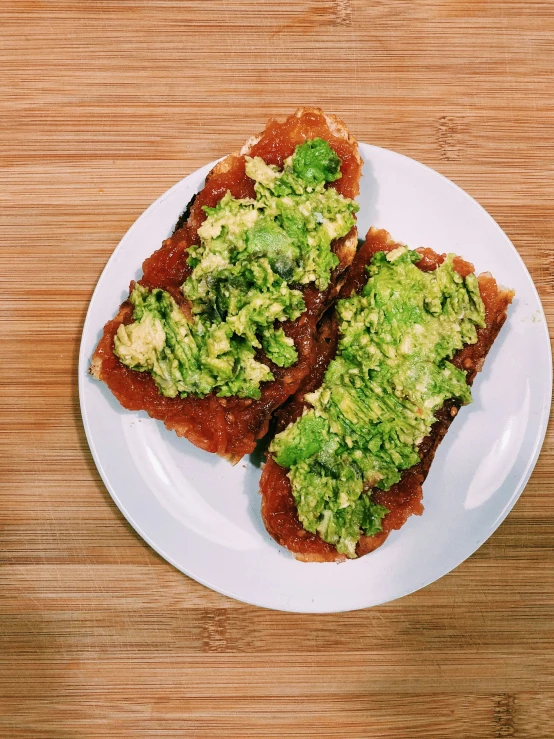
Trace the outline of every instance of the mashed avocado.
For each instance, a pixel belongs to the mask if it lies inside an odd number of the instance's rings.
[[[331,249],[331,241],[347,234],[355,223],[356,204],[325,185],[340,178],[340,159],[325,140],[316,139],[300,144],[281,170],[266,164],[260,157],[246,158],[246,174],[255,181],[256,198],[236,199],[228,192],[214,208],[204,207],[207,217],[197,232],[201,243],[188,249],[188,264],[194,269],[181,288],[193,314],[189,321],[168,292],[136,286],[130,298],[134,306],[134,323],[120,326],[114,341],[114,350],[121,362],[135,370],[151,373],[161,393],[170,397],[192,394],[202,397],[215,390],[219,396],[260,397],[260,383],[274,378],[269,367],[255,358],[260,348],[276,366],[289,367],[298,360],[295,344],[276,323],[296,319],[306,309],[302,294],[296,287],[313,282],[321,291],[327,287],[338,259]]]
[[[448,398],[456,398],[465,404],[472,400],[465,374],[448,361],[461,346],[477,342],[476,327],[485,326],[485,315],[476,277],[472,273],[464,279],[453,268],[453,254],[433,272],[422,272],[415,265],[421,256],[401,246],[390,253],[377,252],[368,269],[370,277],[361,294],[339,301],[337,305],[341,336],[336,357],[330,364],[321,387],[306,397],[312,408],[275,438],[270,448],[278,464],[287,468],[300,519],[306,530],[319,535],[349,557],[355,557],[356,544],[362,534],[373,535],[381,530],[381,520],[388,510],[372,502],[364,491],[374,487],[386,490],[401,479],[401,472],[419,462],[418,446],[435,422],[434,414]]]

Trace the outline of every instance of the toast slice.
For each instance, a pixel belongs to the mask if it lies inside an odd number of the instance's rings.
[[[422,485],[428,473],[438,446],[463,403],[459,399],[448,398],[434,414],[435,420],[427,434],[417,446],[419,461],[402,471],[400,479],[386,491],[366,483],[362,495],[369,494],[373,503],[387,511],[373,535],[360,535],[353,555],[358,557],[373,551],[383,543],[391,531],[400,528],[412,514],[419,515],[423,512],[422,497]],[[261,479],[262,517],[267,530],[278,543],[289,549],[297,560],[318,562],[343,561],[346,557],[335,546],[322,538],[319,533],[306,530],[300,520],[297,506],[287,468],[276,463],[275,453],[269,452]],[[507,309],[514,295],[513,291],[500,288],[490,273],[483,273],[477,279],[479,292],[484,305],[484,321],[476,330],[476,342],[466,344],[455,353],[450,363],[466,373],[466,383],[471,386],[507,316]],[[276,432],[282,432],[304,415],[311,407],[304,397],[321,386],[328,365],[335,355],[340,335],[335,314],[322,320],[319,341],[320,360],[295,394],[276,414]],[[368,280],[367,268],[377,251],[389,253],[401,246],[393,241],[386,231],[371,228],[368,232],[365,243],[358,252],[340,292],[340,298],[348,298],[355,294],[359,294]],[[417,250],[422,258],[415,264],[422,271],[434,271],[446,257],[426,248]],[[464,278],[475,272],[473,266],[459,257],[454,257],[452,269]]]
[[[114,353],[114,343],[122,325],[129,326],[136,316],[135,307],[129,299],[122,304],[115,318],[106,324],[103,335],[92,357],[90,372],[97,379],[105,382],[123,407],[129,410],[143,410],[202,449],[222,455],[234,463],[254,449],[257,440],[266,434],[272,413],[296,391],[317,360],[317,324],[324,311],[337,296],[346,270],[353,260],[357,247],[357,231],[354,224],[347,233],[331,241],[330,249],[336,256],[328,285],[321,289],[312,281],[295,287],[302,296],[305,308],[297,318],[276,323],[283,331],[287,342],[296,349],[297,359],[292,366],[279,366],[268,358],[265,349],[257,349],[255,361],[269,367],[273,379],[261,382],[258,397],[241,397],[227,393],[224,398],[215,389],[202,397],[189,393],[168,397],[162,393],[150,373],[125,365]],[[194,270],[189,261],[189,250],[201,244],[199,230],[206,220],[206,209],[214,209],[226,197],[245,199],[256,197],[255,181],[246,173],[248,158],[259,157],[276,171],[281,171],[298,146],[322,138],[340,158],[340,177],[324,186],[351,200],[358,195],[362,163],[356,142],[341,120],[318,109],[305,107],[299,109],[282,123],[271,119],[261,134],[248,140],[239,153],[231,154],[215,166],[209,174],[203,188],[189,205],[185,215],[179,221],[175,232],[143,265],[143,276],[137,283],[145,292],[159,290],[169,295],[187,320],[191,320],[190,302],[184,297],[181,287]],[[131,281],[130,297],[137,285]]]

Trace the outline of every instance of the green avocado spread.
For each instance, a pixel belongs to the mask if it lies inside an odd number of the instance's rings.
[[[421,257],[417,252],[400,247],[386,254],[378,251],[368,268],[369,278],[361,293],[337,303],[340,335],[336,358],[329,364],[321,388],[304,397],[312,407],[275,438],[270,448],[278,464],[287,468],[301,523],[308,532],[317,533],[348,557],[356,557],[356,544],[362,534],[371,535],[381,532],[381,522],[388,509],[373,502],[369,491],[374,487],[386,490],[401,479],[401,472],[419,462],[418,446],[431,429],[435,413],[447,399],[455,398],[465,404],[472,400],[465,373],[448,361],[461,346],[477,342],[476,327],[485,326],[485,313],[476,277],[473,273],[463,279],[453,268],[453,254],[433,272],[422,272],[415,265]]]
[[[256,351],[260,349],[278,367],[289,367],[298,360],[295,344],[276,323],[296,319],[306,308],[299,286],[313,282],[320,291],[327,287],[338,259],[331,248],[332,241],[346,235],[354,224],[357,204],[326,185],[340,178],[341,160],[325,140],[313,139],[299,145],[281,170],[264,162],[260,157],[246,158],[246,174],[255,181],[255,199],[236,199],[228,192],[214,208],[204,207],[207,218],[198,230],[201,243],[188,249],[188,264],[193,270],[181,288],[190,306],[191,317],[187,318],[170,294],[160,289],[148,290],[137,283],[130,297],[134,308],[132,324],[120,326],[114,339],[114,352],[122,363],[135,370],[151,373],[161,394],[169,397],[193,395],[202,397],[213,391],[220,396],[260,397],[259,383],[275,379],[269,367],[256,359]]]

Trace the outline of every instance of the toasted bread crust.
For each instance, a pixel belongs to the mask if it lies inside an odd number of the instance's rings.
[[[315,562],[343,561],[345,556],[338,553],[334,547],[321,539],[318,534],[311,534],[303,529],[297,515],[296,505],[286,471],[269,455],[262,474],[260,489],[262,496],[262,517],[267,530],[275,540],[291,551],[297,560]],[[436,421],[419,448],[420,462],[404,472],[401,480],[387,492],[373,490],[373,499],[390,510],[383,520],[383,531],[371,537],[362,536],[355,551],[359,557],[368,554],[383,544],[390,532],[401,527],[411,514],[419,515],[423,512],[422,497],[422,485],[427,475],[439,444],[444,437],[460,406],[457,401],[449,400],[436,414]],[[507,317],[507,309],[514,295],[513,291],[498,287],[490,272],[478,276],[480,290],[486,311],[486,326],[478,331],[478,342],[473,345],[468,345],[455,354],[452,363],[467,372],[467,382],[471,385],[477,373],[482,367],[485,359]],[[390,251],[398,245],[385,230],[369,229],[364,246],[357,253],[339,297],[347,297],[361,289],[367,280],[365,267],[377,251]],[[321,383],[324,372],[319,366],[315,377],[308,376],[293,398],[278,411],[278,432],[302,414],[305,404],[303,398],[305,393],[315,390]],[[427,270],[434,269],[445,257],[425,248],[419,267]],[[473,266],[458,257],[454,267],[464,275],[473,271]],[[332,358],[339,337],[335,334],[333,338],[334,346],[328,349],[328,362]]]
[[[266,433],[273,413],[298,387],[317,358],[316,340],[317,324],[326,307],[335,299],[342,284],[342,274],[352,261],[357,247],[357,231],[355,227],[346,236],[333,242],[333,248],[339,259],[339,264],[333,273],[330,287],[322,293],[309,285],[302,289],[307,309],[296,321],[283,324],[284,330],[295,342],[299,355],[297,364],[285,370],[270,365],[276,379],[261,386],[262,396],[259,400],[236,398],[218,398],[213,394],[203,398],[165,398],[159,394],[150,376],[127,368],[113,355],[113,339],[119,325],[132,321],[132,306],[127,300],[123,303],[116,317],[105,325],[104,334],[92,358],[90,372],[95,378],[105,382],[122,405],[129,410],[144,409],[153,417],[163,421],[166,427],[185,437],[204,450],[217,453],[234,462],[253,450],[257,440]],[[334,148],[338,148],[348,171],[334,186],[349,198],[358,195],[361,164],[356,142],[340,119],[324,114],[319,108],[300,108],[282,124],[269,120],[264,132],[248,141],[239,153],[229,155],[215,166],[208,175],[203,189],[189,206],[188,218],[153,256],[144,261],[142,284],[150,288],[160,287],[170,292],[182,309],[188,310],[179,287],[191,271],[186,262],[187,248],[198,241],[197,231],[205,217],[203,205],[215,205],[228,189],[237,197],[248,197],[253,195],[253,183],[245,174],[245,154],[257,155],[266,150],[273,159],[270,163],[279,163],[293,152],[296,144],[310,137],[312,131],[320,131]]]
[[[342,120],[333,114],[326,114],[321,108],[308,106],[304,106],[297,109],[291,118],[301,119],[305,115],[314,115],[323,117],[332,135],[338,138],[346,140],[351,146],[361,167],[362,161],[357,148],[357,141],[350,133]],[[240,151],[239,155],[250,155],[254,147],[260,140],[263,134],[250,137]]]

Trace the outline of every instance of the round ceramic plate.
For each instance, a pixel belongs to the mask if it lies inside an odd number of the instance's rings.
[[[239,600],[269,608],[299,612],[337,612],[373,606],[413,592],[443,576],[470,556],[496,529],[514,505],[534,467],[545,434],[551,398],[552,368],[547,325],[537,292],[523,262],[505,234],[481,206],[449,180],[413,160],[384,149],[361,144],[364,165],[360,197],[359,232],[363,237],[370,225],[386,228],[396,240],[415,248],[425,244],[438,252],[452,251],[474,263],[478,272],[490,270],[500,283],[517,291],[508,319],[473,386],[474,403],[462,409],[439,448],[424,488],[424,515],[410,518],[402,529],[391,534],[384,545],[368,556],[340,564],[300,563],[268,536],[261,520],[259,492],[260,458],[245,458],[235,466],[190,444],[145,414],[123,410],[105,385],[88,376],[89,362],[104,326],[127,296],[130,278],[139,278],[141,263],[166,239],[191,196],[200,189],[212,163],[185,178],[156,201],[128,231],[110,259],[99,280],[85,321],[79,361],[79,389],[84,426],[96,465],[112,497],[131,525],[160,555],[190,577],[215,590]]]

